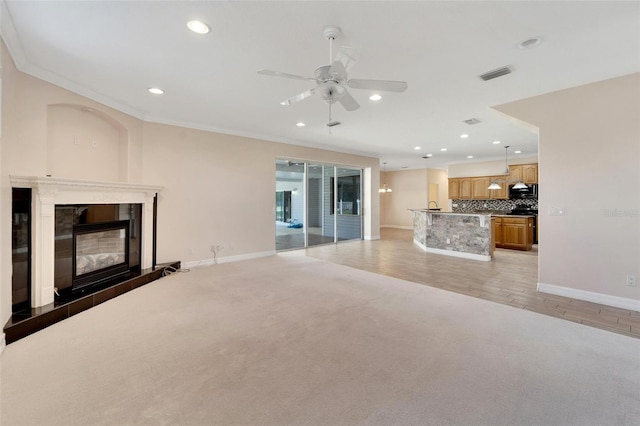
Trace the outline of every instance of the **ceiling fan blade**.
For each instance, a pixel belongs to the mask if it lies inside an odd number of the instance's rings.
[[[373,80],[362,79],[350,79],[348,82],[348,86],[352,88],[359,89],[364,89],[385,91],[396,92],[402,92],[406,90],[408,86],[406,82],[402,81]]]
[[[282,105],[291,105],[307,98],[314,94],[315,90],[316,89],[310,89],[306,91],[298,94],[287,99],[279,103]]]
[[[259,74],[270,76],[280,77],[292,79],[305,80],[315,80],[312,78],[310,78],[302,76],[286,73],[277,71],[262,69],[257,71],[258,75]]]
[[[338,102],[348,111],[353,111],[359,108],[360,106],[356,100],[345,90],[344,94],[338,99]]]
[[[334,60],[333,67],[337,61],[341,64],[343,69],[344,69],[345,75],[349,72],[357,60],[357,57],[355,49],[349,47],[343,46],[336,56]]]

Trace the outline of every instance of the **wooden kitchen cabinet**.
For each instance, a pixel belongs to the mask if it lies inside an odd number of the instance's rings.
[[[495,237],[495,243],[496,247],[501,248],[524,250],[531,250],[533,242],[533,217],[495,217],[493,233]]]
[[[523,182],[527,184],[534,184],[538,183],[538,164],[522,164],[520,165],[513,165],[509,166],[509,181],[514,184],[518,182]]]
[[[490,190],[488,188],[490,184],[490,177],[479,177],[472,179],[472,199],[490,199]]]
[[[508,187],[519,182],[523,182],[527,184],[538,184],[538,163],[532,164],[521,164],[509,166],[509,175],[468,177],[449,178],[448,182],[449,190],[449,199],[476,199],[480,200],[491,199],[508,199]],[[493,181],[497,181],[502,188],[498,190],[489,190],[488,187]]]
[[[502,234],[502,218],[500,217],[492,217],[492,224],[493,228],[492,232],[494,237],[494,243],[495,247],[499,247],[500,249],[503,245]]]
[[[460,178],[460,199],[472,199],[472,179],[470,178]]]
[[[494,190],[490,190],[489,197],[491,199],[508,199],[508,184],[505,180],[505,175],[501,176],[492,176],[489,183],[496,181],[500,185],[501,189]]]
[[[538,164],[527,164],[522,166],[522,176],[525,184],[538,184]]]
[[[452,178],[448,179],[448,198],[451,199],[459,199],[460,197],[460,179],[458,178]]]

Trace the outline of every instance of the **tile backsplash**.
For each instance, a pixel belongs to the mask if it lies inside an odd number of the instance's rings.
[[[521,206],[523,205],[534,209],[538,209],[538,200],[534,199],[512,200],[470,200],[466,199],[464,200],[452,200],[452,212],[459,213],[471,213],[481,211],[503,212],[508,213],[517,206]]]

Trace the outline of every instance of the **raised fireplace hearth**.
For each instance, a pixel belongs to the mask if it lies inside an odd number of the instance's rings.
[[[62,178],[10,176],[12,188],[31,188],[31,212],[29,260],[30,298],[30,308],[38,308],[54,304],[56,294],[81,292],[90,287],[104,283],[120,275],[124,276],[134,270],[138,272],[153,267],[153,222],[154,200],[161,187],[157,186],[122,183],[82,181]],[[60,218],[66,213],[71,219]]]

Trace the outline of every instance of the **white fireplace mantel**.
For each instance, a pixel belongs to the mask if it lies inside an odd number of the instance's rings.
[[[13,188],[32,188],[32,278],[32,307],[40,307],[54,302],[54,278],[55,254],[54,250],[55,228],[55,206],[67,204],[142,204],[142,238],[141,269],[152,268],[153,226],[153,204],[155,195],[163,188],[159,186],[133,184],[117,182],[100,182],[48,177],[36,177],[10,176],[11,184]]]

